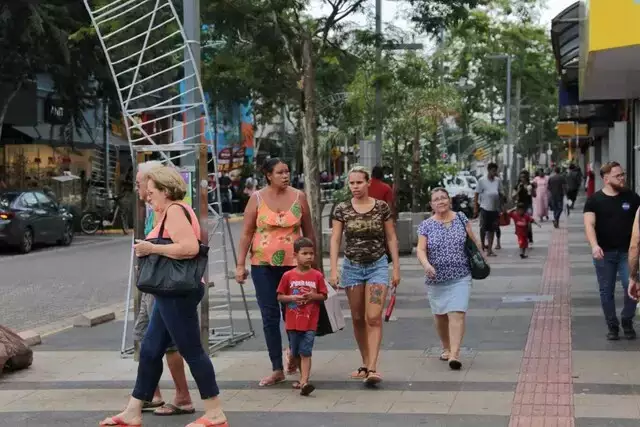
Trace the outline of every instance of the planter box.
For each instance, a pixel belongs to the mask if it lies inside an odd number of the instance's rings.
[[[409,236],[412,246],[417,245],[417,233],[420,223],[431,216],[431,212],[421,212],[417,213],[407,212],[399,212],[399,220],[410,220],[411,226],[412,231],[411,236]]]

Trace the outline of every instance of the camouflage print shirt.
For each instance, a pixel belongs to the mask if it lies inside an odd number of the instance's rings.
[[[363,264],[370,264],[375,262],[386,254],[386,241],[384,227],[384,223],[391,218],[391,212],[389,206],[383,201],[377,199],[374,206],[368,213],[359,213],[354,209],[350,199],[349,201],[340,203],[336,208],[334,212],[333,219],[343,223],[345,238],[345,257],[354,263]]]

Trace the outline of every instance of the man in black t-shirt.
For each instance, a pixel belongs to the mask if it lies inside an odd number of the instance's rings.
[[[593,194],[587,201],[584,208],[584,222],[587,238],[591,247],[600,291],[601,304],[609,331],[606,339],[613,340],[619,339],[619,327],[621,323],[626,339],[634,339],[636,335],[633,325],[637,302],[628,295],[629,275],[628,254],[635,216],[640,204],[640,196],[625,187],[625,173],[618,162],[609,162],[602,166],[600,173],[604,183],[603,189]],[[617,276],[621,278],[624,294],[624,305],[621,315],[621,322],[617,318],[614,295]]]

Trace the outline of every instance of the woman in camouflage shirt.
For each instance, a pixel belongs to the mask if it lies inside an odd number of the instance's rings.
[[[346,290],[351,311],[355,337],[362,357],[362,366],[351,374],[351,379],[360,379],[370,386],[379,383],[383,379],[377,371],[378,356],[382,338],[382,313],[387,291],[389,285],[396,287],[400,280],[398,244],[393,220],[389,206],[383,201],[372,199],[368,194],[370,179],[369,171],[361,167],[354,167],[348,174],[348,183],[352,196],[351,200],[341,203],[336,207],[333,218],[333,227],[330,250],[331,264],[330,284],[335,287],[339,284]],[[338,257],[342,240],[343,230],[346,238],[341,280],[338,279]],[[389,281],[387,248],[390,254],[393,265],[392,279]]]

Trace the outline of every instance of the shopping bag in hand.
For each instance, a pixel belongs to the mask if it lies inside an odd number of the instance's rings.
[[[345,328],[345,320],[342,311],[339,298],[338,293],[328,282],[325,282],[328,291],[327,298],[321,306],[319,320],[316,335],[322,336],[336,332]]]
[[[398,289],[394,287],[392,291],[388,306],[387,307],[385,314],[385,322],[389,322],[391,316],[396,302],[396,289]]]

